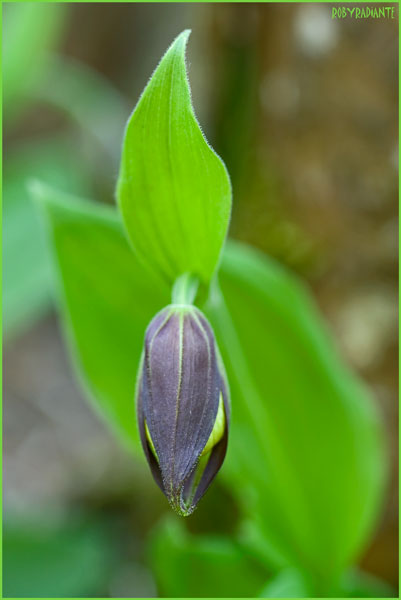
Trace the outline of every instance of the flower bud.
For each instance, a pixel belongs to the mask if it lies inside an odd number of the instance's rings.
[[[175,510],[183,516],[191,514],[223,463],[227,446],[229,418],[229,394],[224,369],[211,327],[204,315],[196,307],[183,305],[170,305],[157,314],[148,326],[145,337],[145,344],[137,384],[137,414],[142,445],[155,480]]]

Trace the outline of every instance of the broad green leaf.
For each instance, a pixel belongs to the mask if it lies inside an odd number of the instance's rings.
[[[220,282],[225,302],[217,295],[207,313],[213,322],[228,374],[232,398],[232,421],[227,458],[221,474],[232,487],[263,543],[254,538],[253,545],[261,556],[281,567],[292,565],[310,574],[318,594],[330,589],[343,570],[356,556],[371,534],[377,514],[385,475],[381,425],[368,392],[348,371],[340,360],[308,294],[292,276],[272,261],[244,246],[232,242],[227,244],[220,272]],[[131,439],[135,439],[133,399],[135,377],[146,326],[155,312],[169,301],[167,287],[159,292],[159,283],[139,266],[124,237],[121,223],[113,210],[68,199],[57,201],[53,192],[46,192],[45,199],[64,290],[65,306],[78,359],[98,405]]]
[[[273,558],[281,565],[292,564],[313,574],[320,591],[353,560],[371,533],[381,496],[385,474],[381,424],[369,393],[341,362],[311,299],[301,285],[275,262],[243,246],[229,244],[226,249],[220,272],[222,295],[216,297],[209,311],[227,371],[232,393],[232,423],[228,455],[223,471],[232,482],[249,515],[255,518],[262,534],[270,542]]]
[[[160,289],[160,284],[138,264],[125,238],[119,218],[115,210],[68,196],[40,184],[35,184],[34,194],[46,211],[59,274],[58,296],[60,300],[65,321],[67,338],[86,386],[88,386],[97,408],[131,442],[137,441],[137,432],[134,402],[135,380],[143,343],[145,328],[155,313],[169,301],[168,289]]]
[[[7,151],[3,167],[3,331],[7,339],[20,333],[48,310],[51,304],[51,268],[42,226],[27,190],[27,181],[33,177],[39,177],[48,183],[63,189],[69,189],[76,193],[86,194],[90,188],[85,172],[72,150],[73,146],[67,139],[57,138],[34,140]]]
[[[167,518],[156,528],[150,541],[150,560],[158,585],[159,594],[163,597],[252,597],[256,595],[268,576],[268,570],[262,566],[236,541],[224,536],[208,535],[192,535],[187,533],[183,524],[176,519]]]
[[[215,271],[226,235],[231,210],[231,189],[228,175],[223,163],[207,143],[196,120],[191,103],[190,91],[185,68],[185,48],[190,31],[184,31],[176,39],[165,54],[144,91],[127,125],[124,142],[117,194],[125,226],[132,245],[140,259],[148,264],[170,284],[182,273],[191,272],[207,284]]]

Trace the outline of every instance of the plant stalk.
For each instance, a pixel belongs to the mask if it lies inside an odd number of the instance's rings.
[[[194,275],[190,273],[184,273],[177,278],[173,286],[172,293],[172,303],[175,304],[191,305],[193,304],[197,294],[199,286],[199,279]]]

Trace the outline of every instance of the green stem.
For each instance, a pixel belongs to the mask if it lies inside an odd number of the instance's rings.
[[[189,273],[185,273],[177,278],[173,286],[172,293],[172,304],[193,304],[196,297],[199,285],[199,279],[195,276]]]

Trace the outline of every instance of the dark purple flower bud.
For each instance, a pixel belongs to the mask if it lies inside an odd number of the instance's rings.
[[[191,514],[223,463],[227,447],[229,418],[229,392],[224,370],[212,329],[204,315],[196,307],[183,305],[170,305],[157,314],[148,326],[145,337],[145,346],[138,378],[137,391],[137,410],[141,442],[155,480],[176,512],[185,516]]]

